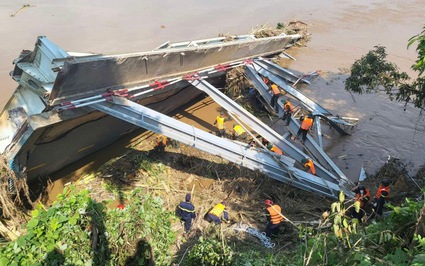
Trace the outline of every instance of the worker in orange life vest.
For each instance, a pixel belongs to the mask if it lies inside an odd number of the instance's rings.
[[[233,124],[233,139],[236,140],[247,141],[247,133],[241,125],[237,124]]]
[[[271,200],[267,199],[266,201],[265,199],[267,221],[268,221],[265,231],[267,237],[277,237],[278,235],[280,226],[284,223],[284,218],[281,212],[281,208],[279,205],[275,204]]]
[[[301,125],[297,133],[297,135],[294,139],[298,139],[301,134],[302,136],[302,141],[305,142],[307,135],[308,132],[312,126],[314,122],[314,120],[312,114],[310,114],[306,117],[302,116],[300,117]]]
[[[281,96],[281,94],[280,90],[276,84],[272,84],[271,87],[271,88],[273,95],[271,101],[271,108],[272,106],[277,113],[278,111],[278,106],[277,102],[279,97]]]
[[[316,172],[313,160],[309,158],[305,159],[303,159],[302,162],[304,169],[310,173],[314,175],[316,175]]]
[[[214,125],[217,129],[217,133],[216,131],[217,136],[221,137],[225,137],[225,122],[228,120],[225,118],[225,114],[224,111],[221,111],[219,115],[217,116],[215,122],[214,120]]]
[[[362,185],[358,185],[351,190],[355,193],[356,193],[355,201],[361,202],[360,203],[360,211],[357,213],[354,207],[351,210],[351,214],[353,218],[356,218],[361,222],[365,212],[363,209],[363,208],[369,201],[371,196],[370,193],[369,189]]]
[[[388,179],[384,178],[381,182],[381,186],[378,189],[373,201],[373,209],[375,212],[377,214],[381,216],[382,216],[383,212],[383,208],[386,202],[386,200],[389,196],[390,194],[389,183]]]
[[[283,101],[284,107],[284,114],[282,118],[283,121],[287,120],[286,121],[286,126],[288,126],[290,122],[291,117],[294,109],[289,99]]]
[[[281,150],[276,146],[269,143],[268,145],[267,143],[267,149],[269,149],[269,150],[274,152],[280,155],[284,155],[283,154],[282,150]]]
[[[167,137],[163,135],[158,135],[157,138],[155,148],[157,151],[162,153],[166,150],[165,149],[167,142]]]

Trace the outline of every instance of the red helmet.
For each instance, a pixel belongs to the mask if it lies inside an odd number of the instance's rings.
[[[266,199],[264,203],[267,205],[273,205],[273,201],[268,199]]]

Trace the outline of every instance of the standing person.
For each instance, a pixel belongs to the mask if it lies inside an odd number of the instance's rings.
[[[316,175],[316,172],[313,160],[310,158],[306,158],[308,159],[303,159],[302,162],[304,169],[308,172],[314,175]]]
[[[276,84],[272,84],[271,87],[271,88],[273,95],[271,101],[271,108],[272,106],[277,113],[278,111],[278,105],[277,103],[278,99],[281,95],[281,94],[280,90]]]
[[[237,124],[233,124],[233,139],[236,140],[242,140],[246,142],[247,140],[247,133],[241,125]]]
[[[290,122],[291,117],[294,109],[292,105],[289,100],[288,98],[287,100],[283,101],[284,107],[284,114],[282,118],[283,121],[287,120],[286,121],[286,126],[288,126]]]
[[[375,212],[377,214],[381,216],[382,216],[383,212],[383,208],[386,202],[386,200],[389,196],[390,194],[389,183],[388,179],[384,178],[381,182],[381,184],[377,191],[373,201],[373,209]]]
[[[361,202],[360,203],[360,211],[357,213],[354,207],[351,210],[351,214],[353,218],[356,218],[361,222],[365,212],[363,209],[363,208],[369,201],[371,196],[370,193],[369,189],[362,185],[358,185],[351,190],[355,193],[356,193],[355,201]]]
[[[266,211],[266,215],[268,222],[265,231],[267,237],[277,237],[279,230],[280,226],[283,224],[284,220],[283,216],[281,213],[281,208],[279,205],[275,204],[271,200],[267,199],[266,201],[265,199]]]
[[[228,213],[226,207],[226,202],[222,202],[214,206],[207,216],[211,223],[212,222],[213,222],[217,224],[221,224],[222,220],[223,219],[226,223],[230,223]]]
[[[226,121],[225,114],[222,110],[218,116],[217,115],[215,122],[214,120],[214,125],[217,129],[217,136],[222,137],[226,136],[225,135],[225,123]]]
[[[301,125],[297,133],[297,135],[295,138],[295,140],[299,138],[300,135],[302,135],[302,141],[305,142],[307,135],[308,132],[312,126],[314,122],[314,120],[312,114],[310,114],[306,117],[302,116],[300,117]]]
[[[182,201],[178,206],[177,210],[177,214],[184,223],[184,229],[186,234],[188,233],[190,229],[192,224],[192,220],[196,218],[195,208],[193,204],[191,202],[191,195],[189,192],[185,197],[185,201]]]

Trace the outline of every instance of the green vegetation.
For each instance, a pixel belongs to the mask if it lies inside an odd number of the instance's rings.
[[[352,65],[350,76],[346,81],[345,86],[346,90],[358,93],[369,93],[381,90],[385,92],[391,100],[401,101],[406,103],[413,103],[416,108],[425,109],[425,78],[423,74],[425,70],[425,26],[421,33],[412,37],[408,42],[408,47],[416,43],[418,56],[416,62],[410,68],[419,75],[410,82],[411,79],[406,72],[400,72],[396,65],[386,60],[387,55],[384,46],[376,46],[364,56]]]
[[[292,249],[284,251],[280,250],[253,249],[249,251],[241,251],[246,243],[240,242],[234,242],[232,248],[226,245],[218,239],[200,240],[189,252],[189,265],[348,265],[425,265],[425,238],[415,234],[416,222],[419,216],[423,201],[419,202],[408,200],[400,207],[390,206],[392,212],[382,221],[374,221],[366,226],[359,225],[357,219],[350,219],[345,213],[344,197],[342,195],[339,201],[333,204],[333,212],[323,224],[316,228],[299,226],[299,241]]]
[[[32,213],[32,218],[26,225],[27,233],[16,240],[0,248],[0,265],[123,265],[130,263],[145,265],[150,260],[154,261],[159,265],[169,265],[171,261],[170,247],[175,239],[175,235],[171,229],[171,224],[174,219],[174,215],[163,208],[161,199],[142,194],[140,190],[135,190],[127,200],[132,204],[128,204],[124,210],[118,209],[106,209],[103,204],[97,203],[88,196],[88,191],[84,191],[74,194],[65,189],[64,194],[59,196],[59,200],[46,210],[41,204]]]

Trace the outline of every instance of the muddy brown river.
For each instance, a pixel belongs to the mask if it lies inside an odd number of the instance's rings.
[[[361,118],[351,136],[342,137],[324,127],[326,150],[330,156],[349,178],[356,179],[363,164],[367,173],[372,173],[391,156],[404,159],[412,164],[412,169],[424,164],[425,132],[425,121],[414,107],[392,102],[382,95],[352,95],[344,90],[344,81],[347,77],[347,70],[352,63],[377,45],[386,46],[389,58],[403,70],[411,74],[410,67],[416,59],[415,46],[407,51],[406,44],[410,37],[421,32],[424,25],[425,3],[421,0],[392,1],[362,0],[284,1],[280,0],[258,1],[248,0],[218,1],[168,0],[159,1],[71,0],[58,1],[48,0],[35,0],[27,2],[32,6],[19,10],[23,3],[14,1],[1,1],[0,6],[0,83],[1,89],[0,108],[5,105],[17,84],[7,75],[12,69],[12,62],[19,54],[22,49],[32,49],[37,36],[44,35],[67,51],[106,53],[136,52],[152,49],[167,41],[180,41],[213,37],[221,33],[230,34],[247,34],[256,25],[267,23],[274,26],[278,22],[299,20],[308,24],[312,39],[305,47],[287,51],[298,60],[285,62],[288,68],[305,73],[320,69],[323,73],[309,86],[302,89],[304,93],[334,114]],[[216,106],[206,99],[204,103],[198,103],[202,108],[190,108],[179,113],[187,122],[200,125],[214,121]],[[96,162],[96,155],[91,160]]]

